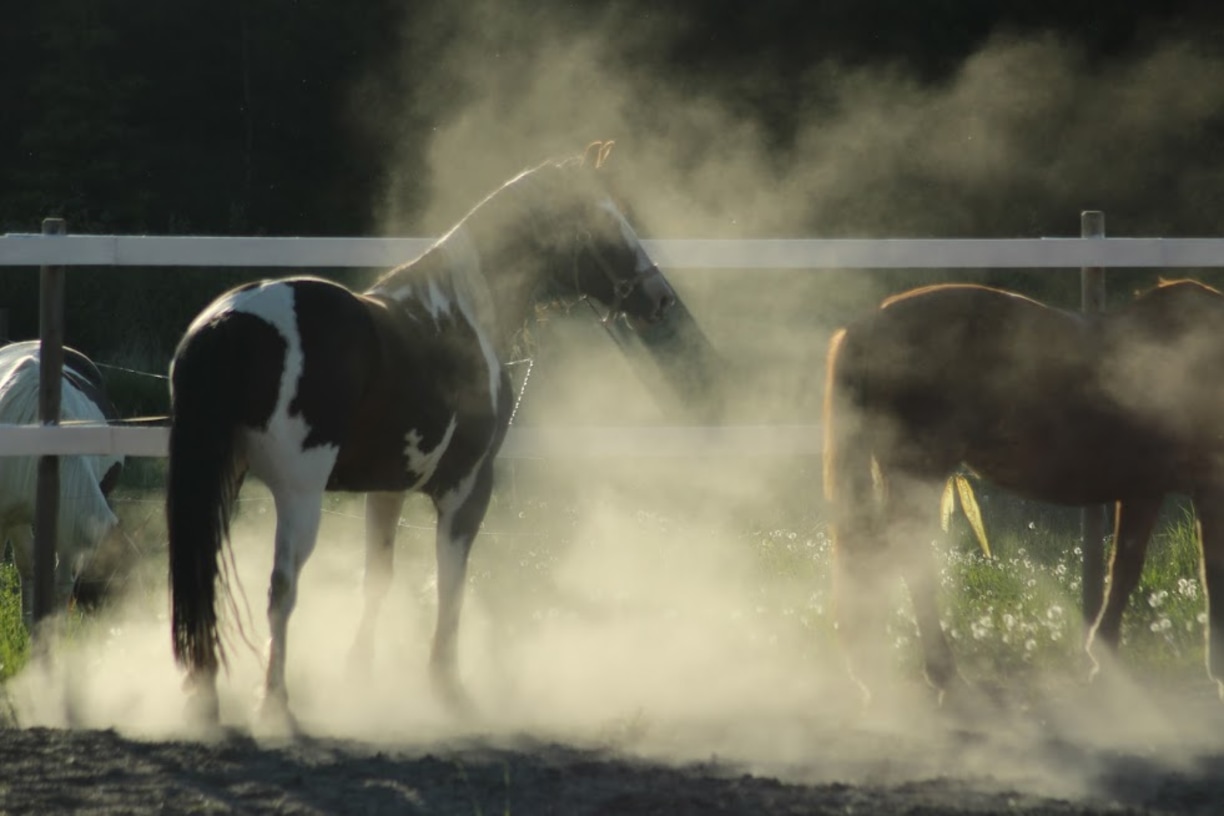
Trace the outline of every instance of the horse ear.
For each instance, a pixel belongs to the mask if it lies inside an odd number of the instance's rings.
[[[591,166],[598,170],[606,162],[614,144],[614,140],[596,140],[588,144],[584,151],[582,164],[585,166]]]
[[[600,163],[600,155],[602,148],[603,142],[597,140],[589,143],[584,150],[582,161],[582,166],[591,166],[598,167]]]

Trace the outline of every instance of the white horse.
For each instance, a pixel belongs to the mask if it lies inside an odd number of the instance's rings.
[[[78,456],[61,456],[56,579],[56,602],[67,602],[80,567],[119,523],[107,500],[123,466],[123,456]],[[0,456],[0,547],[11,544],[22,585],[22,612],[28,626],[33,618],[33,527],[37,474],[37,456]],[[0,424],[38,424],[38,400],[40,376],[40,342],[24,340],[0,348]],[[105,422],[115,414],[104,394],[100,374],[91,361],[81,353],[65,347],[60,420],[85,420]]]

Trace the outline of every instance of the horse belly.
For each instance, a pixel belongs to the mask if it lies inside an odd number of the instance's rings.
[[[1083,443],[1088,440],[1054,439],[1041,444],[1031,444],[1006,447],[990,447],[976,451],[965,461],[968,466],[985,478],[1001,487],[1033,500],[1070,506],[1112,502],[1128,496],[1161,494],[1168,490],[1171,466],[1160,453],[1139,445],[1121,444],[1109,447]]]

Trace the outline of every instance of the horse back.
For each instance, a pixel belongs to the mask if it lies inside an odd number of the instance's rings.
[[[1216,445],[1198,430],[1209,423],[1186,420],[1187,405],[1199,404],[1191,390],[1203,391],[1210,378],[1186,375],[1188,369],[1166,340],[1153,342],[1157,335],[1173,336],[1151,308],[1092,318],[1054,309],[1020,296],[983,287],[955,285],[930,288],[902,295],[848,328],[838,360],[839,377],[871,427],[876,458],[909,471],[942,478],[961,462],[1001,486],[1036,499],[1069,504],[1109,501],[1124,495],[1157,494],[1173,488],[1180,475],[1199,469],[1200,451]]]
[[[933,411],[945,412],[964,405],[966,414],[978,413],[975,403],[1024,400],[1024,394],[1039,394],[1083,382],[1094,352],[1097,337],[1091,324],[1079,315],[1053,308],[1014,293],[982,286],[951,284],[924,288],[886,300],[881,308],[848,326],[840,366],[870,391],[870,400],[918,415]]]

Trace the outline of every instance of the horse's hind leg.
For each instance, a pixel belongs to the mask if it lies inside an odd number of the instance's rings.
[[[462,605],[468,558],[473,541],[486,512],[492,489],[493,474],[491,464],[487,461],[454,489],[434,499],[438,515],[436,544],[438,608],[435,635],[431,655],[431,672],[435,689],[450,707],[462,711],[469,706],[458,677],[457,664],[457,634]]]
[[[1160,510],[1163,496],[1118,501],[1116,509],[1115,544],[1109,567],[1108,593],[1096,620],[1085,641],[1085,647],[1093,666],[1092,673],[1096,673],[1100,665],[1093,653],[1094,648],[1098,643],[1111,653],[1116,652],[1119,643],[1121,622],[1126,605],[1141,576],[1147,547]]]
[[[1216,681],[1221,698],[1224,699],[1224,487],[1196,492],[1194,499],[1202,557],[1202,577],[1206,596],[1208,620],[1207,637],[1207,666],[1209,675]]]
[[[884,684],[892,673],[884,634],[888,612],[886,601],[897,577],[890,561],[886,540],[868,501],[856,507],[857,513],[841,512],[834,525],[833,596],[833,611],[838,640],[850,676],[869,702],[872,696],[872,689]]]
[[[288,621],[295,605],[301,570],[315,546],[321,516],[322,490],[289,491],[273,491],[277,514],[274,561],[269,592],[268,618],[271,636],[262,715],[267,719],[279,719],[292,731],[294,723],[288,708],[288,697],[285,681]]]
[[[893,480],[887,509],[889,537],[910,595],[924,661],[924,673],[931,686],[941,695],[960,680],[953,655],[943,630],[938,600],[940,587],[937,554],[933,545],[940,535],[936,516],[941,486],[937,476],[934,481],[913,477],[901,477]]]
[[[401,511],[405,500],[404,492],[373,492],[366,495],[365,519],[366,553],[364,581],[364,608],[355,640],[350,655],[350,666],[354,671],[367,672],[372,662],[374,635],[378,614],[389,587],[392,575],[393,549]]]

